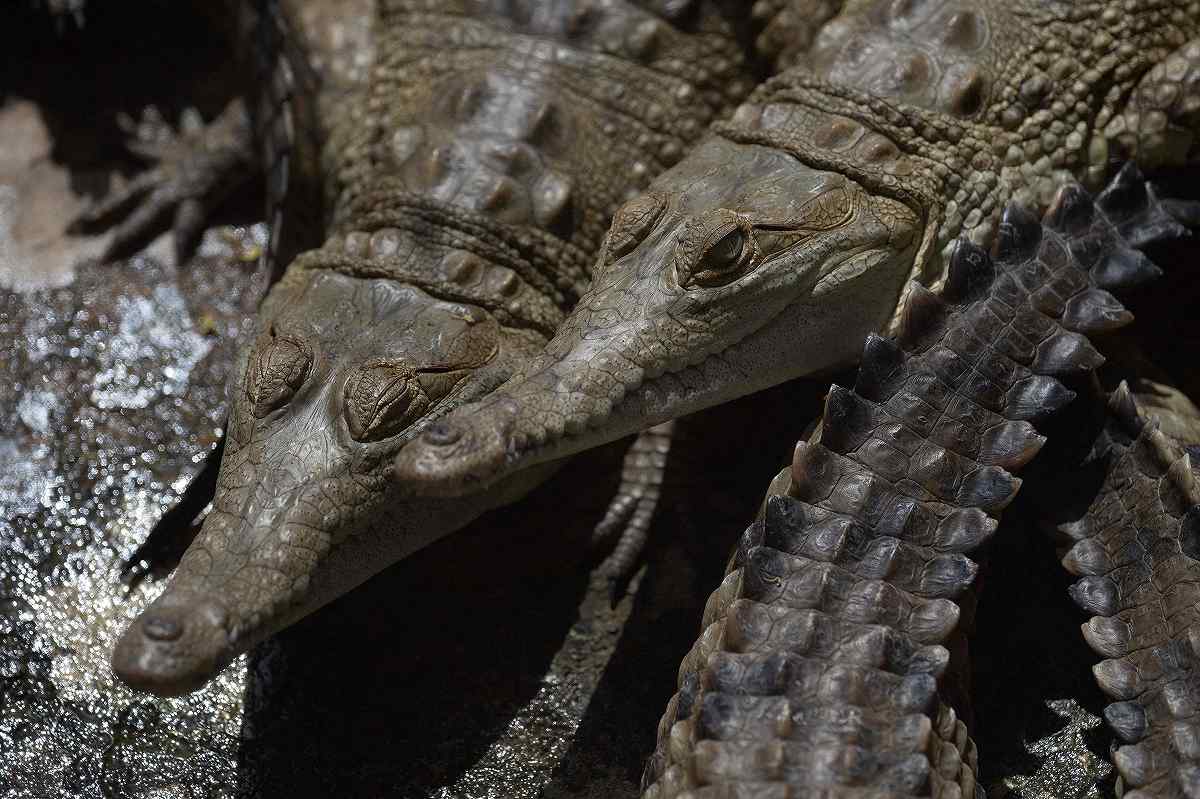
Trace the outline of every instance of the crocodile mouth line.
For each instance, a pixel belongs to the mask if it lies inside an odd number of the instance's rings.
[[[636,416],[625,412],[634,400],[632,394],[673,380],[685,387],[687,374],[702,374],[711,364],[722,362],[739,373],[739,384],[746,384],[752,376],[737,368],[729,357],[756,332],[767,326],[786,310],[786,306],[735,341],[677,366],[664,368],[651,377],[646,377],[644,367],[638,380],[625,385],[620,398],[612,402],[605,412],[592,417],[577,425],[539,425],[532,433],[511,430],[520,415],[519,399],[510,395],[501,395],[480,410],[485,414],[502,415],[504,403],[512,409],[507,430],[500,431],[501,441],[493,443],[489,451],[488,442],[470,442],[463,448],[462,433],[477,434],[479,430],[461,408],[425,427],[423,436],[419,436],[402,449],[393,466],[393,475],[406,495],[452,498],[464,496],[487,489],[515,471],[578,453],[592,446],[598,446],[677,415],[641,419],[627,429],[609,424],[615,419]],[[463,460],[483,457],[486,462],[482,470],[462,469]],[[454,415],[466,416],[467,421],[459,423]],[[697,384],[709,385],[711,381],[696,380]],[[692,392],[685,389],[679,393],[685,397]],[[683,414],[700,408],[688,408]]]

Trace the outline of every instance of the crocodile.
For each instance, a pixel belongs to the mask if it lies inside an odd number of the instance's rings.
[[[1108,255],[1129,249],[1129,239],[1160,238],[1167,230],[1128,202],[1134,175],[1127,168],[1095,202],[1078,186],[1063,187],[1041,221],[1014,202],[1002,213],[994,257],[965,238],[956,243],[939,293],[911,283],[894,339],[870,334],[853,387],[831,386],[816,432],[797,445],[792,464],[773,481],[759,518],[741,535],[724,579],[705,606],[701,635],[679,668],[678,692],[668,702],[642,782],[646,797],[912,796],[982,798],[976,749],[968,733],[969,703],[952,678],[966,663],[965,633],[979,556],[1023,482],[1011,474],[1041,455],[1048,419],[1081,402],[1070,387],[1084,383],[1105,360],[1087,339],[1133,321],[1111,293]],[[1163,437],[1143,425],[1126,438],[1107,482],[1083,520],[1067,527],[1079,541],[1064,562],[1088,576],[1071,591],[1085,607],[1108,616],[1140,606],[1145,632],[1160,636],[1152,654],[1106,619],[1085,625],[1085,635],[1103,653],[1137,662],[1108,661],[1096,670],[1101,683],[1127,700],[1105,712],[1125,740],[1146,736],[1160,747],[1155,753],[1118,749],[1114,759],[1129,784],[1142,789],[1171,768],[1165,743],[1173,727],[1176,741],[1192,741],[1198,687],[1169,652],[1195,645],[1175,627],[1164,631],[1151,604],[1200,564],[1183,565],[1200,515],[1200,499],[1186,457],[1165,452]],[[1144,573],[1138,553],[1109,531],[1129,524],[1121,509],[1158,533],[1144,539],[1163,569],[1157,580]],[[1160,786],[1134,797],[1191,795],[1195,774],[1184,768],[1182,793]],[[1118,388],[1113,403],[1129,408],[1129,391]],[[1181,627],[1196,611],[1180,600]],[[1108,580],[1121,554],[1120,588]],[[1195,749],[1181,752],[1194,770]],[[1139,686],[1141,681],[1159,680],[1153,691]]]
[[[712,121],[750,93],[757,74],[744,42],[747,18],[729,3],[565,0],[557,3],[396,0],[336,4],[311,1],[269,7],[263,17],[281,31],[291,53],[322,29],[304,14],[365,15],[359,45],[335,50],[333,57],[371,55],[374,62],[348,76],[332,99],[306,97],[302,62],[275,97],[288,113],[268,109],[258,127],[275,132],[268,191],[275,231],[267,252],[287,266],[262,303],[252,341],[240,354],[218,474],[209,480],[213,506],[158,599],[124,632],[113,653],[113,668],[123,681],[140,690],[169,696],[195,690],[248,648],[427,543],[456,530],[491,507],[516,499],[555,470],[555,463],[523,473],[468,501],[401,499],[391,479],[393,455],[428,422],[499,385],[544,346],[583,292],[613,210],[686,152]],[[144,201],[117,230],[123,245],[144,233],[147,220],[175,202],[177,219],[191,220],[221,185],[212,177],[198,181],[204,202],[169,169],[136,184]],[[637,532],[656,493],[652,485],[617,504],[601,533]],[[90,216],[96,221],[135,198],[125,192]],[[316,131],[301,125],[300,107],[315,108]],[[647,451],[662,455],[661,429]],[[644,462],[647,450],[638,448],[630,458]],[[628,545],[613,554],[625,563]]]
[[[591,286],[541,354],[484,399],[447,414],[399,452],[394,477],[408,493],[433,497],[469,496],[521,470],[783,381],[853,363],[865,334],[895,329],[907,286],[941,284],[952,245],[962,234],[977,242],[990,241],[1006,201],[1043,209],[1058,186],[1073,178],[1094,191],[1118,157],[1156,170],[1194,162],[1200,152],[1200,6],[1193,2],[1065,3],[908,0],[851,0],[819,32],[795,65],[763,83],[728,122],[719,123],[689,155],[616,213]],[[1126,249],[1111,254],[1104,281],[1156,274],[1147,260]]]

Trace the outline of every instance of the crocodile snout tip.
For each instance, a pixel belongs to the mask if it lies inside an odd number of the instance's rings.
[[[217,602],[205,598],[172,596],[168,593],[158,600],[130,625],[119,640],[112,657],[112,668],[120,680],[133,689],[165,697],[182,695],[198,689],[218,673],[226,664],[229,650],[228,614]]]
[[[419,496],[450,498],[460,496],[488,487],[500,474],[507,461],[516,409],[514,402],[505,400],[491,403],[478,409],[464,408],[432,424],[399,452],[394,461],[393,477],[404,492]]]

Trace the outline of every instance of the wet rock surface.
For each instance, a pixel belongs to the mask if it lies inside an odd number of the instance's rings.
[[[33,12],[4,27],[10,54],[0,85],[0,517],[0,797],[392,796],[431,797],[632,797],[681,658],[695,638],[703,602],[720,577],[729,545],[753,515],[765,486],[819,407],[822,382],[793,384],[706,414],[686,425],[676,446],[648,563],[623,601],[612,609],[586,542],[616,483],[621,451],[616,446],[579,459],[526,499],[417,554],[239,660],[214,684],[189,697],[166,701],[136,695],[115,682],[106,662],[116,635],[158,590],[152,580],[130,590],[119,579],[120,566],[185,486],[220,435],[228,370],[265,284],[254,263],[266,231],[253,224],[259,199],[246,196],[222,212],[241,226],[210,229],[193,261],[175,266],[166,237],[129,261],[100,265],[92,258],[103,242],[66,235],[66,220],[108,184],[132,173],[111,119],[155,101],[173,118],[186,95],[212,118],[230,84],[195,21],[143,36],[136,17],[89,19],[89,31],[59,34]],[[984,783],[991,797],[1105,797],[1114,795],[1101,699],[1053,545],[1017,507],[1003,527],[987,570],[973,644],[975,712]],[[1169,315],[1152,311],[1195,295],[1194,280],[1172,276],[1132,303],[1148,347],[1181,352],[1159,363],[1190,391],[1196,378],[1182,357],[1196,342],[1172,330]],[[1195,250],[1169,254],[1177,263]]]

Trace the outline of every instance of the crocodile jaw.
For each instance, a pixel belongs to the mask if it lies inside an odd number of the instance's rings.
[[[383,280],[292,269],[274,286],[263,306],[257,339],[242,353],[212,511],[162,594],[124,634],[113,654],[113,669],[122,680],[138,689],[166,696],[194,691],[251,646],[347,591],[395,561],[470,522],[483,511],[514,498],[538,477],[464,502],[400,501],[390,478],[393,455],[429,418],[500,383],[537,342],[519,331],[513,335],[473,308]]]
[[[538,379],[506,385],[483,401],[465,406],[436,423],[402,449],[396,460],[395,476],[404,492],[440,498],[475,496],[490,489],[497,481],[536,465],[596,447],[661,422],[695,412],[784,382],[851,364],[862,349],[849,344],[858,337],[885,328],[891,318],[906,268],[868,272],[875,278],[842,284],[821,302],[799,302],[782,309],[759,328],[732,345],[710,353],[701,350],[696,359],[671,372],[655,364],[630,369],[631,383],[618,387],[599,400],[567,387],[585,384],[595,362],[604,358],[585,345],[557,363],[566,377],[551,387]],[[580,407],[591,408],[596,415],[571,423]],[[619,392],[614,403],[608,398]]]
[[[488,509],[513,501],[545,479],[557,464],[524,471],[491,491],[466,501],[400,500],[385,479],[360,491],[353,479],[337,486],[326,480],[320,493],[340,493],[349,513],[335,523],[323,522],[310,512],[319,492],[300,493],[278,513],[253,511],[245,517],[231,512],[222,495],[160,597],[124,632],[113,653],[112,666],[117,676],[131,688],[161,696],[176,696],[199,689],[242,653],[359,585],[384,568],[450,532],[463,527]]]

